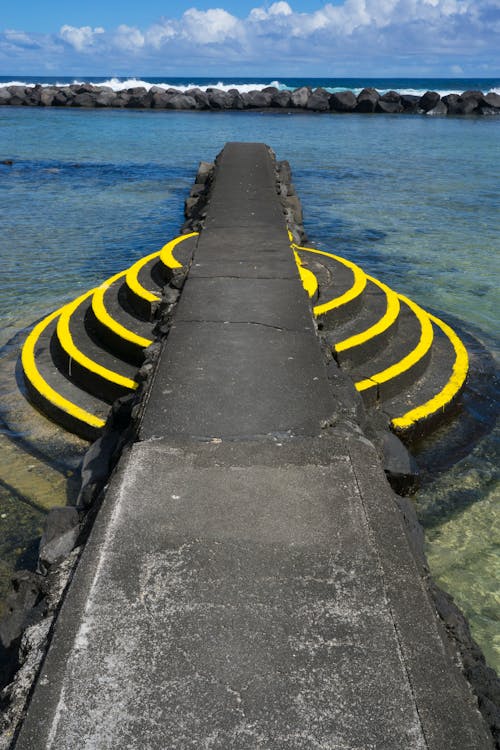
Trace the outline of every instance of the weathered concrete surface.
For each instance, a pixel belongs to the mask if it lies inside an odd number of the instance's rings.
[[[492,746],[468,686],[450,656],[409,547],[401,516],[374,448],[354,425],[341,423],[339,405],[327,378],[305,297],[290,269],[285,229],[272,205],[256,231],[259,249],[253,255],[245,191],[274,178],[266,150],[260,145],[232,146],[226,150],[218,170],[229,160],[234,179],[218,179],[207,221],[218,204],[217,185],[227,192],[235,212],[242,204],[243,226],[231,225],[235,261],[212,261],[212,235],[225,225],[204,229],[145,408],[139,441],[122,457],[59,617],[52,643],[16,746],[20,750],[231,748],[370,750],[481,750]],[[233,166],[241,154],[249,185]],[[278,199],[266,187],[262,201]],[[274,252],[261,250],[267,235]],[[198,273],[205,262],[213,275]]]
[[[215,748],[321,748],[363,749],[485,748],[490,746],[464,683],[449,662],[431,608],[408,547],[400,517],[372,447],[361,436],[347,435],[284,442],[198,443],[163,440],[136,444],[115,478],[68,597],[18,747],[25,748]]]

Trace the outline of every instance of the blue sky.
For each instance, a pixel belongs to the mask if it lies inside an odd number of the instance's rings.
[[[283,76],[468,76],[496,77],[500,75],[500,0],[333,0],[329,3],[300,0],[264,2],[198,0],[194,5],[180,1],[94,0],[70,4],[65,0],[14,2],[6,0],[0,13],[0,75],[138,75]]]

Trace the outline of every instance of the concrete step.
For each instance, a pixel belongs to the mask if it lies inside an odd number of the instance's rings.
[[[103,347],[102,343],[94,340],[91,335],[92,325],[87,328],[86,320],[91,304],[92,291],[78,298],[73,302],[65,306],[59,317],[53,351],[57,366],[79,387],[110,403],[114,400],[135,390],[137,385],[134,379],[137,367],[116,356]]]
[[[386,285],[368,276],[363,299],[363,305],[358,314],[337,327],[323,334],[332,347],[337,362],[347,369],[360,365],[376,355],[383,348],[397,335],[400,309],[399,296]]]
[[[383,401],[392,397],[414,383],[426,369],[431,350],[433,338],[433,329],[428,315],[412,301],[400,295],[400,306],[397,336],[391,339],[387,346],[365,363],[350,370],[349,373],[367,405],[373,405],[378,401]]]
[[[129,299],[131,294],[125,280],[125,271],[99,287],[93,294],[88,319],[88,326],[91,326],[93,337],[99,341],[117,355],[139,366],[144,358],[144,349],[151,344],[154,338],[153,331],[154,323],[139,316],[135,309],[131,307]]]
[[[53,355],[53,343],[56,337],[56,328],[60,313],[59,309],[37,324],[27,338],[22,351],[21,364],[28,397],[31,403],[46,416],[68,430],[90,441],[95,440],[99,435],[109,412],[109,404],[81,389],[57,368]]]
[[[434,336],[430,359],[425,372],[415,384],[397,396],[384,402],[383,409],[390,417],[393,430],[400,435],[410,435],[414,436],[428,432],[442,420],[443,416],[452,410],[466,381],[468,369],[468,352],[458,337],[448,325],[435,316],[429,315],[434,329]]]
[[[302,266],[317,274],[319,290],[318,298],[313,307],[313,313],[318,320],[320,327],[325,328],[337,327],[357,313],[361,309],[367,281],[366,275],[362,269],[353,262],[330,253],[312,248],[292,245],[293,249],[297,252]]]

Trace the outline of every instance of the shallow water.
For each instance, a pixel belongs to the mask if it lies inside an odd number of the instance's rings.
[[[0,258],[3,286],[0,313],[2,320],[0,346],[45,313],[160,246],[182,225],[182,206],[200,160],[212,160],[227,140],[264,141],[290,162],[311,241],[351,259],[424,306],[461,319],[497,357],[499,350],[496,325],[499,235],[498,230],[498,197],[499,119],[429,118],[416,116],[219,113],[54,110],[5,108],[0,110],[0,160],[13,160],[13,165],[0,164],[0,201],[2,220]],[[500,537],[498,501],[498,432],[489,432],[476,443],[473,452],[419,491],[415,501],[426,530],[429,559],[437,581],[452,593],[470,618],[474,634],[494,667],[500,668],[500,604],[497,591]],[[0,477],[0,520],[3,582],[17,558],[30,552],[48,506],[72,496],[64,477],[73,476],[85,444],[63,435],[26,406],[14,382],[14,367],[20,338],[4,347],[0,365],[0,384],[5,425],[0,449],[3,459]],[[479,415],[491,428],[491,418],[484,413]]]

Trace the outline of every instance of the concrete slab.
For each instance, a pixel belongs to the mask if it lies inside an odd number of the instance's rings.
[[[266,259],[264,264],[263,259],[249,260],[204,260],[202,256],[197,257],[190,268],[190,278],[205,278],[226,277],[256,279],[296,279],[298,275],[296,264],[290,260],[283,260],[272,258]]]
[[[17,746],[18,750],[71,750],[78,748],[162,750],[166,748],[332,748],[343,750],[478,750],[489,746],[469,696],[454,694],[451,706],[430,729],[406,662],[396,618],[403,603],[388,590],[385,565],[357,478],[361,465],[377,466],[374,450],[367,443],[345,435],[334,439],[228,444],[193,444],[164,440],[136,444],[116,474],[57,624],[53,643]],[[421,581],[415,576],[408,581],[411,617],[432,627],[416,631],[412,642],[437,661],[432,672],[450,673],[429,607],[420,608]],[[374,503],[386,509],[391,496],[379,467],[369,491]],[[393,545],[404,545],[404,532],[398,523],[393,530]]]
[[[169,435],[189,435],[197,438],[238,436],[243,437],[280,433],[317,435],[322,430],[322,421],[330,419],[335,410],[334,397],[329,386],[316,338],[312,331],[293,331],[251,323],[203,323],[175,322],[170,331],[167,344],[158,364],[140,429],[141,440]]]
[[[298,308],[290,305],[290,299],[306,294],[299,279],[256,279],[220,277],[212,278],[204,278],[188,277],[176,311],[176,322],[195,322],[250,323],[297,331],[315,331],[311,310],[302,306]],[[265,306],[260,303],[262,292],[271,303]]]

